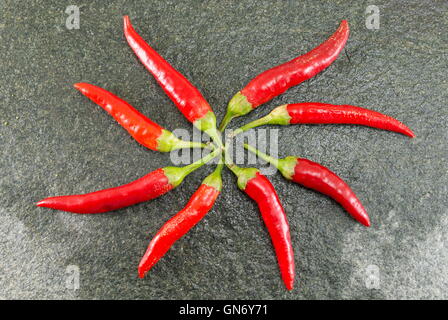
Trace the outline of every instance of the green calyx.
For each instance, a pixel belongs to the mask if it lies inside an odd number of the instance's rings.
[[[209,111],[201,118],[196,120],[193,124],[195,127],[204,132],[208,134],[212,139],[215,144],[219,147],[223,147],[221,136],[218,132],[216,126],[216,118],[215,114],[211,111]]]
[[[273,110],[272,112],[265,116],[259,119],[253,121],[234,131],[233,135],[235,136],[238,134],[259,126],[271,124],[282,125],[286,125],[290,124],[291,118],[287,110],[287,105],[281,105]]]
[[[291,117],[288,112],[287,109],[287,104],[276,107],[274,110],[272,110],[270,114],[271,118],[270,122],[268,124],[286,125],[290,124]]]
[[[204,184],[214,188],[218,191],[221,191],[222,187],[222,177],[221,175],[223,167],[223,162],[221,161],[218,165],[214,172],[212,173],[203,180],[202,184]]]
[[[244,115],[248,113],[253,110],[252,106],[248,101],[246,97],[240,91],[229,101],[227,112],[219,127],[219,131],[223,131],[227,126],[233,118]]]
[[[295,172],[295,168],[298,161],[298,157],[289,156],[282,159],[279,159],[278,164],[279,162],[278,169],[285,178],[291,181],[293,177]]]
[[[204,143],[189,141],[185,141],[178,138],[170,131],[164,129],[160,135],[157,140],[157,150],[163,152],[168,152],[179,149],[184,148],[211,148]]]
[[[197,169],[217,156],[221,154],[221,150],[217,149],[206,156],[191,164],[183,167],[167,167],[163,168],[165,175],[168,179],[169,182],[174,188],[181,184],[185,177],[189,174]]]
[[[286,157],[282,159],[278,159],[270,156],[247,144],[243,144],[245,148],[255,154],[262,159],[276,167],[286,179],[291,180],[294,174],[295,168],[298,158],[291,156]]]
[[[199,130],[204,131],[210,130],[214,128],[216,128],[216,119],[215,114],[211,111],[209,111],[201,118],[194,121],[193,125],[199,129]]]
[[[226,166],[237,176],[238,180],[237,181],[238,188],[244,191],[248,182],[255,177],[259,170],[255,168],[243,168],[239,167],[234,164],[231,164]]]

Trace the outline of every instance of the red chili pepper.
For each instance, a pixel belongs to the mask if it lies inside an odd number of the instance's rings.
[[[84,214],[91,213],[101,213],[115,210],[159,197],[179,185],[187,175],[215,157],[221,150],[217,150],[196,162],[184,167],[167,167],[158,169],[130,183],[117,187],[80,195],[74,195],[51,197],[42,200],[37,203],[37,206],[76,213],[80,213]]]
[[[299,158],[290,156],[282,159],[277,159],[263,153],[250,145],[244,144],[245,148],[251,151],[264,160],[270,163],[276,167],[286,179],[291,180],[308,188],[315,190],[332,198],[343,206],[346,211],[355,219],[362,224],[368,227],[370,226],[370,219],[364,207],[349,186],[339,177],[327,168],[319,164],[303,158]]]
[[[292,290],[295,276],[294,255],[290,237],[289,224],[286,215],[276,192],[270,181],[255,168],[240,168],[233,164],[228,166],[235,174],[238,178],[238,187],[257,203],[264,222],[269,232],[276,254],[282,278],[288,290]]]
[[[143,278],[146,273],[162,258],[175,242],[183,236],[201,220],[212,208],[222,188],[222,181],[221,177],[222,165],[221,163],[214,172],[205,179],[184,208],[164,224],[151,241],[143,257],[140,262],[138,269],[139,277]]]
[[[333,62],[334,62],[344,47],[349,35],[349,27],[347,21],[343,20],[338,28],[333,35],[320,45],[309,52],[290,61],[270,69],[260,74],[252,80],[239,92],[230,100],[228,107],[227,113],[220,126],[221,132],[233,118],[247,114],[255,108],[279,95],[289,89],[314,76],[326,68]]]
[[[158,169],[135,181],[128,184],[87,194],[46,198],[36,204],[38,206],[80,213],[99,213],[118,209],[158,197],[179,185],[187,175],[218,155],[225,157],[227,165],[238,178],[238,187],[257,203],[264,222],[269,232],[276,254],[282,278],[288,290],[292,290],[295,276],[294,256],[288,221],[280,200],[271,182],[255,168],[239,168],[231,161],[228,149],[231,144],[223,145],[216,127],[216,118],[211,108],[200,92],[142,39],[132,27],[129,18],[124,16],[124,33],[129,44],[137,56],[188,120],[201,130],[209,134],[214,141],[213,152],[193,164],[183,167],[167,167]],[[231,99],[226,115],[220,127],[221,132],[233,117],[243,115],[290,88],[312,77],[330,65],[338,56],[346,43],[349,33],[348,23],[344,19],[334,34],[326,41],[308,53],[264,72],[255,78]],[[237,130],[234,134],[265,124],[328,123],[344,123],[365,125],[381,129],[394,131],[413,137],[413,131],[398,121],[380,113],[348,105],[339,106],[319,103],[301,103],[280,106],[268,115]],[[171,246],[203,218],[212,208],[222,188],[221,172],[223,165],[222,160],[217,169],[205,179],[184,208],[167,222],[163,226],[152,240],[138,267],[139,276],[143,277],[166,253]],[[357,220],[365,226],[370,226],[370,220],[362,204],[347,184],[329,169],[309,160],[290,156],[282,159],[276,159],[246,144],[245,147],[273,165],[288,179],[329,196],[337,201]],[[209,147],[202,144],[179,140],[174,135],[141,114],[126,102],[106,90],[84,83],[79,83],[74,86],[109,113],[140,143],[153,150],[166,151],[187,147]]]
[[[161,56],[136,32],[132,26],[128,16],[124,16],[124,33],[129,45],[142,63],[146,68],[154,77],[165,92],[188,120],[201,130],[206,132],[213,138],[215,142],[222,144],[220,139],[216,131],[216,118],[210,106],[198,89],[191,84],[182,74],[175,69]]]
[[[234,132],[235,135],[255,127],[268,124],[277,124],[281,125],[298,124],[351,124],[362,125],[385,130],[397,132],[408,136],[412,138],[415,137],[414,133],[405,125],[399,121],[391,117],[378,112],[350,105],[335,105],[313,102],[305,102],[307,103],[288,104],[277,107],[271,113],[244,126]]]
[[[104,89],[88,83],[78,83],[73,86],[87,97],[106,111],[123,127],[124,127],[135,140],[146,147],[153,150],[167,152],[181,148],[202,147],[206,147],[202,143],[180,140],[171,132],[165,129],[142,114],[128,103],[110,92]]]

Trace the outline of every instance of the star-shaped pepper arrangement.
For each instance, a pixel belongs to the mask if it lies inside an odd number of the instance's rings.
[[[141,144],[150,149],[163,152],[184,148],[207,148],[211,151],[200,160],[183,167],[166,167],[158,169],[130,183],[117,187],[80,195],[56,196],[38,201],[37,206],[83,214],[101,213],[115,210],[159,197],[178,186],[188,174],[215,158],[220,159],[215,171],[205,178],[184,208],[163,225],[151,241],[138,267],[138,273],[141,278],[161,259],[171,246],[201,220],[212,208],[222,188],[221,172],[225,165],[236,175],[238,187],[257,203],[264,222],[270,234],[277,258],[282,278],[288,291],[293,289],[295,274],[294,257],[287,217],[275,189],[269,180],[257,168],[242,168],[233,163],[220,134],[233,118],[244,115],[296,85],[314,76],[329,66],[340,54],[349,36],[349,27],[347,21],[343,20],[337,30],[324,42],[309,52],[259,74],[230,100],[227,112],[218,130],[214,112],[204,97],[188,80],[157,53],[132,27],[129,17],[124,16],[124,32],[127,42],[141,62],[152,75],[181,112],[195,127],[209,135],[212,140],[212,144],[180,140],[172,133],[146,117],[125,101],[108,91],[88,83],[76,83],[74,87],[105,110]],[[413,132],[406,126],[392,117],[360,107],[312,102],[280,105],[267,115],[234,131],[233,136],[262,125],[323,124],[357,124],[401,133],[414,138]],[[360,201],[346,183],[328,168],[307,159],[290,156],[278,160],[245,143],[244,147],[276,167],[285,178],[311,189],[318,191],[334,199],[355,219],[366,226],[370,226],[369,216]]]

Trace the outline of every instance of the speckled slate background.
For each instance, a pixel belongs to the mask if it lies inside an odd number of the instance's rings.
[[[448,2],[444,1],[163,1],[142,1],[130,4],[126,1],[0,1],[0,298],[125,299],[255,298],[259,299],[448,298],[448,221],[447,192]],[[351,34],[344,54],[326,71],[233,123],[232,128],[261,116],[281,103],[315,101],[363,106],[394,116],[410,126],[418,137],[412,140],[398,134],[355,126],[306,126],[284,127],[279,131],[280,155],[300,155],[324,164],[348,181],[368,210],[373,224],[369,230],[355,223],[336,203],[321,195],[287,182],[278,174],[271,177],[288,214],[296,260],[298,280],[294,291],[287,293],[282,284],[271,244],[255,204],[236,188],[234,176],[227,170],[224,175],[225,187],[212,212],[168,253],[143,281],[138,279],[136,267],[151,237],[168,218],[182,208],[212,166],[196,171],[177,189],[156,200],[108,214],[81,216],[34,207],[34,203],[45,196],[88,192],[125,183],[170,163],[170,156],[143,149],[102,110],[72,88],[73,83],[87,81],[109,89],[170,130],[191,127],[135,57],[122,36],[122,14],[129,14],[138,32],[201,90],[221,120],[230,97],[259,72],[307,51],[328,37],[344,17],[350,22]],[[365,25],[365,9],[371,3],[380,8],[380,30],[368,30]],[[80,5],[80,30],[66,30],[66,5]],[[80,286],[77,291],[66,287],[71,265],[80,269]],[[369,285],[368,270],[375,270],[380,282],[374,289]]]

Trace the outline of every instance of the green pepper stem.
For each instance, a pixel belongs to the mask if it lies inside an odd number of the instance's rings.
[[[193,163],[182,168],[185,176],[189,174],[197,169],[206,163],[213,159],[219,154],[223,151],[220,149],[216,149],[216,150],[210,153],[204,157]]]
[[[211,146],[200,142],[188,141],[180,140],[173,146],[172,150],[175,150],[185,148],[200,148],[211,149]]]
[[[218,130],[222,132],[227,126],[230,122],[230,121],[236,116],[231,113],[227,113],[223,119],[220,125]]]
[[[272,115],[270,114],[267,115],[259,119],[253,121],[237,129],[233,132],[233,136],[235,136],[248,130],[259,126],[270,124],[270,122],[272,119]]]
[[[279,168],[280,162],[279,164],[279,159],[272,157],[264,153],[253,147],[248,144],[244,144],[244,148],[245,148],[255,154],[262,159],[269,163],[273,165],[277,168]]]
[[[233,132],[233,136],[237,135],[248,130],[259,126],[271,124],[278,125],[286,125],[290,124],[291,118],[287,109],[288,105],[282,105],[277,107],[273,110],[267,115],[259,119],[253,121],[245,125],[238,129]]]
[[[218,147],[222,148],[223,144],[220,136],[216,128],[216,117],[213,111],[208,111],[203,117],[198,119],[194,121],[193,125],[200,130],[206,133],[211,137],[213,141]]]
[[[222,154],[219,162],[216,168],[212,174],[217,176],[221,176],[221,175],[224,165],[223,157]]]
[[[212,139],[212,141],[216,144],[218,148],[222,148],[223,146],[222,140],[216,128],[214,128],[207,131],[206,132]]]
[[[224,155],[222,154],[219,162],[217,167],[215,171],[219,171],[219,173],[221,173],[223,169],[225,161],[224,159]]]
[[[178,186],[183,180],[186,176],[197,169],[217,156],[223,151],[220,149],[215,150],[199,160],[189,165],[182,167],[174,167],[172,166],[168,167],[164,167],[163,170],[169,182],[174,188]]]
[[[219,127],[219,131],[223,131],[232,119],[235,117],[241,116],[246,114],[253,110],[252,104],[248,101],[246,96],[241,93],[241,91],[232,97],[228,105],[227,112],[220,126]]]
[[[225,157],[225,163],[228,168],[238,177],[237,185],[241,190],[245,190],[248,181],[255,177],[257,173],[259,170],[255,168],[242,168],[237,166],[228,156],[228,148],[227,144],[224,151]]]
[[[226,163],[226,166],[238,177],[241,172],[242,168],[238,167],[236,164],[232,163]]]
[[[233,163],[229,163],[231,164],[226,164],[229,169],[236,175],[238,179],[237,182],[239,189],[244,190],[246,189],[247,184],[251,179],[255,177],[259,170],[255,168],[242,168],[237,166]]]
[[[230,144],[227,144],[227,142],[224,148],[224,162],[227,167],[236,175],[238,175],[237,172],[239,172],[241,168],[240,168],[234,164],[228,151]]]
[[[242,168],[238,167],[235,163],[234,164],[229,154],[228,153],[229,145],[226,144],[224,151],[224,161],[226,165],[234,174],[238,176],[239,173],[241,172]]]
[[[221,191],[222,187],[222,177],[221,175],[223,167],[223,163],[221,159],[215,170],[208,176],[203,180],[202,184],[204,184],[215,188],[216,190]],[[221,158],[222,160],[222,155]]]

